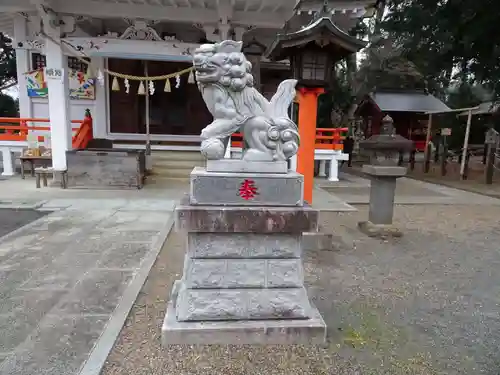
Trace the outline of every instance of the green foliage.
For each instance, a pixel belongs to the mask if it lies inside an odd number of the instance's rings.
[[[0,93],[0,117],[17,117],[19,112],[18,103],[19,102],[12,97],[8,95]]]
[[[494,91],[496,98],[500,97],[500,44],[497,39],[500,34],[500,23],[497,18],[500,13],[500,2],[496,0],[449,0],[445,1],[427,0],[388,0],[387,4],[389,12],[382,27],[402,50],[404,57],[413,62],[428,81],[435,83],[437,87],[446,88],[454,79],[461,84],[481,83],[488,86]]]
[[[16,65],[15,50],[12,45],[12,40],[4,34],[0,32],[0,91],[2,91],[16,85],[17,83],[17,76]]]
[[[379,90],[389,89],[394,90],[427,90],[427,82],[414,64],[398,54],[391,54],[387,55],[379,51],[370,50],[367,57],[362,63],[356,75],[357,96],[361,97],[376,89]]]

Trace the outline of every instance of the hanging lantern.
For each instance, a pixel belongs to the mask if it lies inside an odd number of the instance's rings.
[[[150,95],[154,95],[155,91],[155,87],[153,81],[149,81],[149,82],[148,86]]]
[[[164,92],[171,92],[171,86],[169,78],[167,78],[165,82]]]
[[[195,82],[194,73],[193,75],[193,70],[191,70],[188,77],[188,83],[190,84],[194,84]]]
[[[120,91],[120,88],[117,77],[114,77],[112,83],[112,91]]]
[[[138,90],[138,94],[140,95],[144,95],[146,94],[145,89],[145,87],[143,81],[140,81],[139,87]]]
[[[130,84],[128,79],[126,78],[124,81],[124,83],[127,95],[130,91]]]

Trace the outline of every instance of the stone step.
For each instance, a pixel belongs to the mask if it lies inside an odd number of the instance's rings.
[[[148,185],[152,185],[156,183],[163,185],[168,185],[171,183],[185,183],[187,186],[189,183],[189,179],[188,177],[184,177],[162,176],[156,176],[152,175],[147,177],[146,184]]]
[[[189,179],[190,173],[192,169],[184,168],[180,169],[172,168],[153,167],[152,174],[153,176],[170,177],[183,177],[181,178]]]
[[[204,162],[200,161],[199,162],[195,161],[185,160],[163,160],[159,161],[153,161],[153,169],[165,170],[172,169],[180,169],[192,171],[195,167],[199,166],[203,166]]]
[[[204,158],[199,151],[152,151],[151,154],[154,163],[157,160],[184,160],[199,161],[204,162]]]

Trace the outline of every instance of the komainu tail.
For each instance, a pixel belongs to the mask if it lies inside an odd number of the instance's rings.
[[[273,119],[282,118],[289,119],[288,111],[290,106],[296,95],[296,91],[295,88],[298,80],[292,79],[282,81],[278,87],[277,91],[272,98],[270,102],[268,116]]]

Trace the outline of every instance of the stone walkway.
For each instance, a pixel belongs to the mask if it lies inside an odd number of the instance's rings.
[[[173,200],[77,199],[52,199],[40,205],[39,209],[56,211],[2,238],[0,244],[0,374],[29,374],[72,375],[91,367],[100,367],[112,345],[172,225],[172,211],[174,204]],[[34,202],[25,201],[25,207]],[[99,350],[93,350],[96,343]]]

